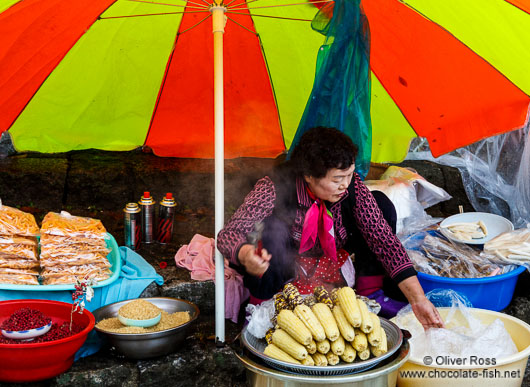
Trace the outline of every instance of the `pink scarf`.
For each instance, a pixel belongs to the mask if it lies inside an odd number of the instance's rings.
[[[324,253],[328,258],[330,258],[337,263],[337,254],[334,235],[333,219],[329,210],[327,209],[323,200],[317,199],[311,191],[307,189],[308,194],[314,201],[305,216],[304,221],[300,246],[299,252],[300,254],[312,248],[316,244],[317,235]]]

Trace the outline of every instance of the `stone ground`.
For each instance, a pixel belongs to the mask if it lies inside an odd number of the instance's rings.
[[[212,281],[200,282],[191,280],[188,271],[175,268],[174,256],[179,247],[188,243],[196,233],[211,237],[214,233],[214,193],[213,160],[160,158],[140,151],[124,152],[84,151],[49,155],[33,154],[9,156],[0,160],[0,197],[3,203],[33,213],[39,223],[47,212],[65,210],[77,215],[99,218],[120,245],[124,245],[123,230],[123,208],[127,202],[138,201],[144,191],[150,191],[157,202],[168,192],[172,192],[178,204],[172,242],[166,245],[142,245],[138,252],[164,277],[164,286],[153,284],[144,291],[143,296],[166,296],[186,299],[197,304],[201,311],[200,319],[193,325],[183,346],[170,355],[150,360],[134,361],[123,358],[107,346],[96,354],[75,363],[70,370],[52,379],[25,386],[245,386],[245,368],[238,361],[230,347],[217,348],[215,344],[214,309],[214,286]],[[246,158],[225,161],[225,212],[227,218],[233,213],[257,179],[263,176],[274,164],[275,160]],[[414,168],[430,182],[445,189],[454,197],[429,209],[428,213],[433,216],[448,216],[458,212],[458,205],[463,205],[466,211],[474,211],[466,197],[458,170],[428,162],[415,161],[399,164]],[[512,302],[505,312],[530,323],[529,281],[526,273],[521,276]],[[238,325],[226,320],[226,342],[232,342],[242,327],[242,317]],[[530,386],[530,376],[527,369],[524,385]],[[371,173],[375,177],[382,167],[375,166]],[[160,262],[169,263],[162,270]]]

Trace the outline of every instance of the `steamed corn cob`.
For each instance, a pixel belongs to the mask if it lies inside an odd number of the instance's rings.
[[[357,352],[358,356],[360,360],[367,360],[370,356],[371,353],[369,348],[367,348],[363,351]]]
[[[379,317],[375,314],[371,312],[369,313],[371,320],[372,318],[373,325],[373,329],[369,334],[368,332],[367,338],[370,345],[374,346],[378,346],[381,341],[381,329],[380,321]]]
[[[274,332],[274,328],[269,328],[266,333],[265,335],[265,339],[268,345],[272,343],[272,335]]]
[[[313,360],[316,366],[326,366],[328,365],[328,361],[326,356],[323,354],[319,352],[316,352],[316,353],[312,355]]]
[[[316,347],[318,352],[322,354],[325,354],[329,352],[330,350],[330,342],[326,339],[323,340],[318,342],[316,342]]]
[[[372,331],[373,327],[373,323],[372,319],[369,314],[369,312],[367,306],[363,300],[359,299],[357,299],[357,301],[359,308],[361,316],[361,324],[360,329],[366,334],[370,333]]]
[[[265,348],[263,353],[268,356],[277,360],[297,364],[302,364],[297,360],[293,358],[293,357],[286,353],[275,345],[274,344],[270,344]]]
[[[305,347],[309,354],[314,354],[317,350],[316,342],[313,339],[310,344],[306,346]]]
[[[302,304],[303,303],[303,299],[300,294],[297,288],[294,284],[290,283],[286,283],[288,284],[285,284],[283,289],[283,293],[289,305],[290,305],[291,309],[293,309],[298,305]]]
[[[304,365],[310,366],[314,366],[315,364],[313,359],[312,356],[308,356],[300,362]]]
[[[340,358],[347,363],[350,363],[354,361],[356,357],[356,352],[353,348],[350,343],[345,343],[345,347],[344,352],[341,356],[340,354]]]
[[[330,296],[334,304],[334,305],[338,305],[338,295],[337,297],[338,290],[341,288],[335,288],[330,292]]]
[[[367,339],[366,334],[359,329],[355,329],[355,337],[352,343],[353,348],[358,352],[358,353],[363,351],[368,348],[368,343]]]
[[[281,310],[286,309],[291,309],[288,302],[283,293],[278,293],[273,296],[275,311],[277,315]]]
[[[315,295],[317,302],[322,303],[326,305],[331,308],[333,308],[333,302],[327,290],[322,286],[318,286],[314,288],[313,294]]]
[[[334,365],[338,364],[340,360],[339,356],[334,353],[330,351],[325,355],[327,359],[328,363],[328,365]]]
[[[379,345],[375,346],[371,346],[371,351],[374,356],[380,356],[388,351],[387,344],[387,338],[385,330],[381,327],[381,340]]]
[[[354,290],[349,287],[342,287],[337,293],[338,300],[341,307],[343,311],[345,316],[352,326],[356,328],[361,326],[362,321],[361,314]]]
[[[331,343],[330,346],[331,352],[332,352],[339,356],[343,354],[345,349],[345,342],[342,336],[339,336],[339,338]]]
[[[310,294],[303,299],[303,303],[311,308],[311,307],[317,303],[316,296],[315,298],[314,294]]]
[[[306,327],[302,321],[290,310],[284,309],[279,312],[277,319],[279,327],[285,331],[298,342],[303,345],[309,345],[312,339],[311,333]]]
[[[306,348],[294,339],[287,333],[281,329],[278,329],[273,332],[272,337],[272,343],[285,352],[297,360],[301,360],[305,359],[308,355]]]
[[[342,309],[340,305],[335,305],[332,311],[333,315],[335,319],[340,332],[343,337],[346,341],[353,341],[355,336],[354,328],[352,326],[346,318]]]
[[[307,305],[301,304],[296,306],[294,310],[295,315],[301,320],[311,333],[314,340],[321,341],[326,338],[326,336],[324,328],[318,319],[310,308]]]
[[[320,303],[316,303],[312,309],[317,318],[320,322],[324,329],[326,337],[331,341],[335,341],[340,335],[337,325],[330,308],[326,304]]]

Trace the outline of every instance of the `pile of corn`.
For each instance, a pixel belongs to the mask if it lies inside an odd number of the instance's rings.
[[[370,312],[364,302],[356,297],[355,291],[348,287],[333,290],[330,295],[323,287],[315,288],[314,293],[303,300],[294,284],[285,284],[283,292],[274,296],[276,315],[273,322],[276,327],[267,332],[266,339],[268,344],[263,353],[277,360],[298,364],[319,366],[336,365],[342,360],[347,363],[352,363],[355,359],[366,360],[372,356],[377,357],[387,352],[387,339],[385,331],[381,327],[379,317],[375,314]]]

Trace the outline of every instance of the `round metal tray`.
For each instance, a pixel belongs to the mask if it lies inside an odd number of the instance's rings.
[[[274,359],[262,353],[267,345],[265,339],[258,339],[248,332],[246,327],[242,330],[241,338],[243,345],[253,354],[260,358],[268,365],[276,369],[293,373],[317,376],[329,376],[350,374],[360,372],[372,368],[395,353],[401,346],[403,340],[403,336],[402,332],[398,326],[384,318],[380,318],[381,326],[385,331],[387,336],[388,352],[381,356],[363,361],[356,361],[352,363],[346,363],[342,362],[337,365],[331,366],[309,366],[290,363]]]

